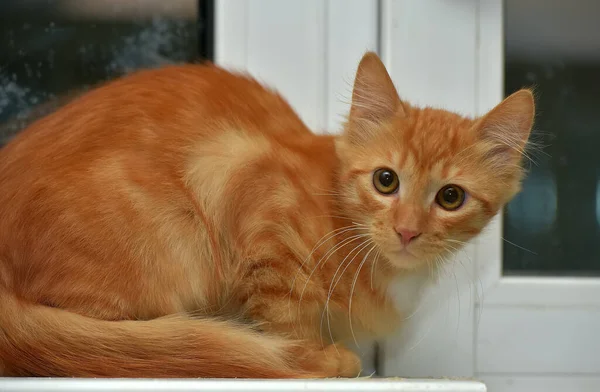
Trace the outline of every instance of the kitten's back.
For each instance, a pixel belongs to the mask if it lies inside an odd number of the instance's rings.
[[[0,150],[0,330],[0,370],[6,375],[147,377],[321,377],[321,371],[293,370],[291,366],[298,359],[296,342],[260,335],[245,327],[209,320],[196,320],[185,317],[116,323],[103,320],[148,319],[204,307],[204,300],[219,304],[216,283],[219,265],[213,223],[202,214],[202,207],[186,187],[184,172],[195,147],[216,138],[225,129],[253,138],[255,134],[288,144],[311,134],[285,100],[250,78],[233,74],[212,66],[184,65],[140,72],[102,86],[82,96],[47,117],[36,122]],[[229,146],[221,142],[205,153],[217,156]],[[206,269],[202,270],[197,260],[211,260]]]

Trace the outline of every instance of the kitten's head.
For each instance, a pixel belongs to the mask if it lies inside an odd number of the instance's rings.
[[[534,101],[530,91],[522,90],[510,96],[484,116],[473,120],[447,111],[429,108],[419,109],[401,101],[384,65],[374,53],[367,53],[359,65],[354,86],[351,109],[343,137],[338,140],[337,149],[341,161],[342,207],[344,212],[369,231],[370,237],[393,266],[402,269],[413,269],[451,253],[478,233],[519,190],[523,172],[521,162],[534,117]]]

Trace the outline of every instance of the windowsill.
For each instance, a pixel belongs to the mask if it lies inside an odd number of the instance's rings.
[[[3,392],[50,391],[72,392],[79,391],[92,391],[96,392],[113,391],[144,391],[151,390],[155,392],[168,391],[201,391],[205,392],[268,391],[311,391],[315,392],[336,391],[368,392],[377,391],[407,391],[468,392],[485,392],[486,388],[483,383],[470,380],[377,378],[317,380],[236,380],[222,379],[218,380],[164,379],[96,379],[40,378],[1,378],[0,383],[0,388]]]

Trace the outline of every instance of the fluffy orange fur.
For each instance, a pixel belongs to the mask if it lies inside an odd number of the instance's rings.
[[[401,101],[380,59],[370,52],[362,60],[357,71],[352,107],[342,136],[313,135],[283,98],[246,76],[234,74],[210,65],[182,65],[138,72],[91,91],[30,126],[0,152],[0,373],[13,376],[148,377],[307,377],[355,376],[361,368],[357,356],[342,346],[354,338],[381,336],[396,329],[404,315],[387,292],[395,278],[417,275],[477,234],[518,190],[523,172],[520,164],[533,119],[534,105],[530,91],[516,92],[483,117],[472,120],[443,110],[415,107]],[[436,199],[439,190],[450,183],[465,191],[465,203],[456,210],[443,209]],[[399,187],[394,193],[383,194],[374,187],[374,172],[382,167],[398,175]]]

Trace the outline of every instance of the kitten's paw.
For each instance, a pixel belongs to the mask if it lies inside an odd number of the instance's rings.
[[[324,349],[325,355],[337,376],[338,377],[347,377],[349,378],[356,377],[360,374],[362,367],[359,357],[353,352],[339,345],[332,344]]]
[[[358,376],[362,368],[360,358],[353,352],[340,345],[332,344],[323,348],[321,346],[309,345],[302,347],[301,352],[298,357],[301,367],[310,373],[317,374],[327,378],[344,377],[350,378]]]

